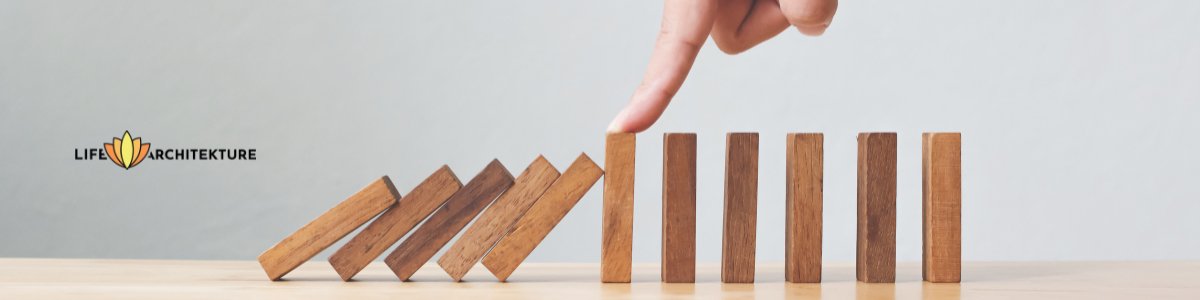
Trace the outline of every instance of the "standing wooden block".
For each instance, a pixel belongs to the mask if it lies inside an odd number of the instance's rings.
[[[517,223],[509,234],[500,240],[492,250],[483,260],[483,264],[501,281],[505,281],[520,264],[573,207],[604,173],[586,154],[581,154],[563,174],[545,192]]]
[[[787,282],[800,283],[821,283],[822,249],[823,169],[823,133],[794,133],[787,135],[786,158],[786,183],[785,275]]]
[[[661,281],[669,283],[695,283],[696,250],[696,135],[692,133],[666,133],[664,137],[663,147],[662,216],[662,252]]]
[[[444,165],[428,177],[398,202],[378,217],[331,256],[328,261],[343,280],[348,281],[400,239],[441,205],[461,187],[461,183],[448,166]]]
[[[607,283],[629,283],[631,278],[632,236],[634,205],[634,185],[636,136],[632,133],[608,133],[606,137],[605,177],[604,181],[602,231],[601,266],[601,281]]]
[[[517,221],[560,175],[557,169],[542,156],[538,156],[517,178],[514,185],[502,194],[456,241],[438,260],[438,264],[456,281],[460,281],[468,272],[503,236],[507,235]]]
[[[388,177],[384,176],[338,204],[261,254],[258,260],[271,281],[275,281],[294,269],[374,217],[397,201],[400,196]]]
[[[758,133],[728,133],[727,139],[723,242],[721,278],[724,283],[754,283],[755,267],[757,193],[758,178]]]
[[[960,133],[923,133],[923,140],[923,269],[923,277],[926,281],[938,283],[960,283],[961,261],[961,137]]]
[[[857,277],[859,281],[871,283],[895,283],[896,239],[896,133],[860,133],[858,137],[857,226],[857,255],[856,259]]]
[[[453,195],[437,211],[385,258],[385,262],[400,280],[405,281],[433,256],[490,203],[513,184],[513,177],[498,160],[494,160],[466,185]]]

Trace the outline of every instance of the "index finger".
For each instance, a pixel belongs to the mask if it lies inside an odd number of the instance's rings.
[[[694,62],[698,52],[705,42],[711,30],[717,6],[716,0],[666,0],[660,30],[643,79],[627,106],[618,115],[610,126],[608,131],[629,132],[639,132],[645,130],[659,118],[686,78]]]

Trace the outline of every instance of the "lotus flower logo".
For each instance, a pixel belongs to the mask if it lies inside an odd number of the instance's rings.
[[[131,168],[137,165],[147,156],[150,147],[150,143],[142,143],[141,137],[133,138],[127,130],[121,138],[114,137],[112,143],[105,143],[104,146],[108,157],[120,167],[127,169]]]

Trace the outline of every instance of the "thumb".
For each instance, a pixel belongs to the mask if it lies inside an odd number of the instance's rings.
[[[717,7],[716,0],[666,0],[660,30],[644,78],[627,105],[616,117],[609,126],[608,132],[640,132],[645,130],[657,121],[683,83],[694,62],[698,52],[707,39],[712,27]]]

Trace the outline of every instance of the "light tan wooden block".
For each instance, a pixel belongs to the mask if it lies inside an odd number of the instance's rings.
[[[390,254],[384,260],[398,278],[403,281],[407,280],[439,250],[470,222],[489,204],[513,184],[513,177],[505,167],[497,160],[493,160],[478,174],[462,188],[453,195],[427,220],[408,237]]]
[[[959,283],[961,278],[961,134],[956,132],[945,132],[941,133],[923,133],[922,174],[923,178],[923,280],[936,283]]]
[[[724,283],[754,283],[755,266],[758,169],[758,147],[759,141],[757,133],[728,133],[727,138],[725,191],[723,228],[722,267],[721,276]]]
[[[278,280],[291,271],[357,228],[395,203],[400,196],[386,175],[374,182],[335,206],[261,254],[257,259],[271,281]]]
[[[438,260],[438,264],[456,281],[460,281],[477,262],[503,237],[509,233],[513,226],[560,175],[557,169],[542,156],[538,156],[517,178],[514,185],[502,194],[455,242]]]
[[[634,185],[636,136],[632,133],[608,133],[606,137],[606,147],[602,227],[601,270],[601,281],[607,283],[630,283],[631,270],[634,203]]]
[[[604,173],[586,154],[581,154],[563,173],[517,223],[509,234],[500,240],[492,250],[483,260],[483,264],[501,281],[505,281],[533,250],[575,205]]]
[[[794,133],[787,135],[786,156],[786,182],[785,277],[788,282],[799,283],[821,283],[822,249],[823,161],[823,133]]]
[[[896,241],[896,133],[860,133],[858,137],[858,147],[857,242],[856,274],[859,281],[871,283],[895,283]]]
[[[668,283],[695,283],[696,260],[696,133],[668,133],[664,136],[663,149],[662,213],[662,251],[661,280]]]
[[[348,281],[370,263],[398,241],[413,228],[440,206],[461,187],[461,183],[448,166],[443,165],[395,204],[369,224],[329,258],[329,262],[343,280]]]

